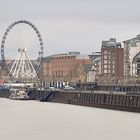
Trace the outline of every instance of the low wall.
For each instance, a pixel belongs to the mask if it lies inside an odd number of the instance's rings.
[[[140,96],[136,95],[127,95],[123,94],[123,95],[119,94],[115,94],[97,93],[85,92],[67,91],[31,91],[29,94],[30,99],[38,100],[42,101],[46,101],[63,103],[79,105],[86,106],[97,107],[106,108],[110,109],[127,111],[140,112]],[[48,95],[51,94],[50,96]]]
[[[3,98],[9,98],[10,94],[9,89],[0,89],[0,97]]]

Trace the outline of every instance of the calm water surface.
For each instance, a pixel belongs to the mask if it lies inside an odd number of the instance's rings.
[[[0,140],[140,140],[140,114],[136,113],[123,112],[119,111],[113,111],[111,110],[94,108],[69,105],[54,103],[43,103],[35,101],[18,101],[0,98]]]

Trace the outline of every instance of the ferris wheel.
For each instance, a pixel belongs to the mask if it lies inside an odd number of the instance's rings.
[[[22,81],[21,80],[25,82],[26,80],[30,81],[28,80],[34,81],[39,79],[39,73],[42,67],[43,49],[43,41],[40,32],[36,26],[32,23],[30,21],[24,20],[18,20],[20,21],[16,21],[9,26],[6,30],[3,36],[1,44],[1,62],[2,70],[3,70],[5,75],[7,75],[12,79],[14,79],[18,81]],[[36,60],[35,67],[32,60],[31,62],[31,60],[28,51],[30,48],[27,49],[23,47],[19,46],[16,48],[13,52],[12,48],[9,52],[12,54],[15,50],[18,54],[17,58],[13,58],[15,57],[15,55],[11,55],[14,56],[11,61],[12,65],[10,67],[8,63],[9,61],[8,57],[6,56],[5,49],[7,37],[9,34],[11,30],[15,30],[12,28],[14,27],[18,24],[23,24],[30,25],[28,26],[32,28],[30,29],[33,29],[37,36],[36,36],[38,39],[38,50],[36,51],[35,52],[34,51],[35,49],[36,48],[31,48],[30,52],[34,52],[34,53],[33,54],[32,56],[36,56],[34,55],[35,53],[37,54],[36,57],[38,58],[31,58],[35,60]],[[18,35],[16,35],[16,40],[14,40],[14,42],[18,41]],[[29,40],[33,37],[31,36],[27,39]],[[27,32],[28,32],[28,30],[24,30]]]

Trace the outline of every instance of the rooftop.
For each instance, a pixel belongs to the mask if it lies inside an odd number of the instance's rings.
[[[137,36],[128,40],[123,41],[123,43],[133,43],[139,41],[140,41],[140,34],[137,35]]]
[[[121,42],[117,43],[115,38],[111,38],[107,41],[102,41],[102,48],[121,48],[121,43],[119,43]]]
[[[77,59],[90,59],[89,55],[85,54],[81,54],[77,52],[75,53],[61,54],[56,54],[44,57],[43,59],[47,61],[49,61],[53,59],[54,58],[59,58],[60,57],[61,58],[66,57],[64,58],[69,57],[75,57]]]

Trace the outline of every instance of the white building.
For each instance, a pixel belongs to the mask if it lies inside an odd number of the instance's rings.
[[[87,77],[87,82],[97,82],[99,80],[99,76],[101,73],[101,57],[99,56],[93,59],[93,64],[90,71],[88,72]]]
[[[123,40],[124,46],[124,75],[126,78],[133,77],[131,76],[136,77],[140,76],[140,35],[135,36],[137,37],[124,41]]]

